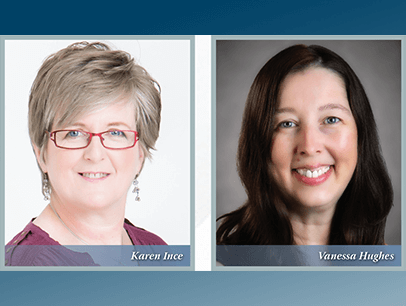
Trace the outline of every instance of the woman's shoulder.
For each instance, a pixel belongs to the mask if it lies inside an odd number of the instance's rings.
[[[47,233],[37,226],[32,221],[8,243],[5,248],[5,266],[79,266],[83,265],[90,266],[95,264],[89,255],[84,253],[80,253],[72,251],[61,245],[50,237]]]
[[[8,246],[25,245],[61,245],[54,240],[44,231],[33,223],[34,217],[27,225],[24,229],[15,236],[11,241],[7,243]]]
[[[130,236],[134,245],[167,245],[163,239],[162,239],[158,236],[142,228],[137,227],[130,222],[129,220],[125,219],[124,228],[126,229]]]

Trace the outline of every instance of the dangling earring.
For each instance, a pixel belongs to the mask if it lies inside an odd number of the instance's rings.
[[[44,200],[47,201],[50,199],[51,188],[50,187],[47,173],[44,173],[43,176],[43,190]]]
[[[132,192],[132,193],[136,193],[135,201],[140,201],[139,193],[140,189],[138,186],[138,182],[136,178],[139,176],[137,175],[135,179],[133,181],[134,188]]]

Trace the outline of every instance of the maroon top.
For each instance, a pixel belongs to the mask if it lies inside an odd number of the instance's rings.
[[[87,253],[82,253],[73,251],[61,245],[53,239],[44,231],[33,223],[34,219],[6,245],[5,266],[30,266],[34,265],[47,266],[83,265],[88,266],[98,266],[94,262],[91,256]],[[160,237],[141,228],[136,227],[129,221],[125,218],[124,228],[127,232],[134,246],[135,245],[167,245]],[[54,247],[42,247],[40,246],[56,246]],[[17,247],[19,246],[32,246],[30,247]]]

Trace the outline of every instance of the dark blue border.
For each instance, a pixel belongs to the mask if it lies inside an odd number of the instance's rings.
[[[278,35],[390,35],[401,35],[405,33],[404,15],[406,6],[406,2],[394,0],[355,1],[351,0],[333,1],[323,0],[294,2],[290,1],[255,0],[250,1],[240,0],[228,1],[183,2],[169,1],[164,2],[154,1],[104,2],[72,1],[59,4],[49,1],[20,3],[9,1],[2,5],[2,12],[0,20],[0,34],[5,35],[150,35]]]

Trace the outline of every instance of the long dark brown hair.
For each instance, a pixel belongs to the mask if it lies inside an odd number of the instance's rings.
[[[216,233],[217,244],[238,245],[294,245],[292,226],[289,219],[287,208],[269,170],[274,125],[273,121],[278,102],[280,87],[286,76],[297,71],[302,71],[310,67],[322,67],[336,72],[345,83],[348,101],[357,126],[358,138],[358,160],[353,176],[338,202],[331,226],[329,244],[338,245],[384,245],[384,234],[386,219],[393,204],[393,192],[391,182],[381,152],[376,125],[371,107],[361,82],[348,64],[339,56],[327,48],[316,46],[294,45],[282,51],[270,59],[258,73],[251,87],[246,101],[238,147],[237,164],[239,175],[248,196],[247,202],[238,209],[217,219],[222,222]]]

